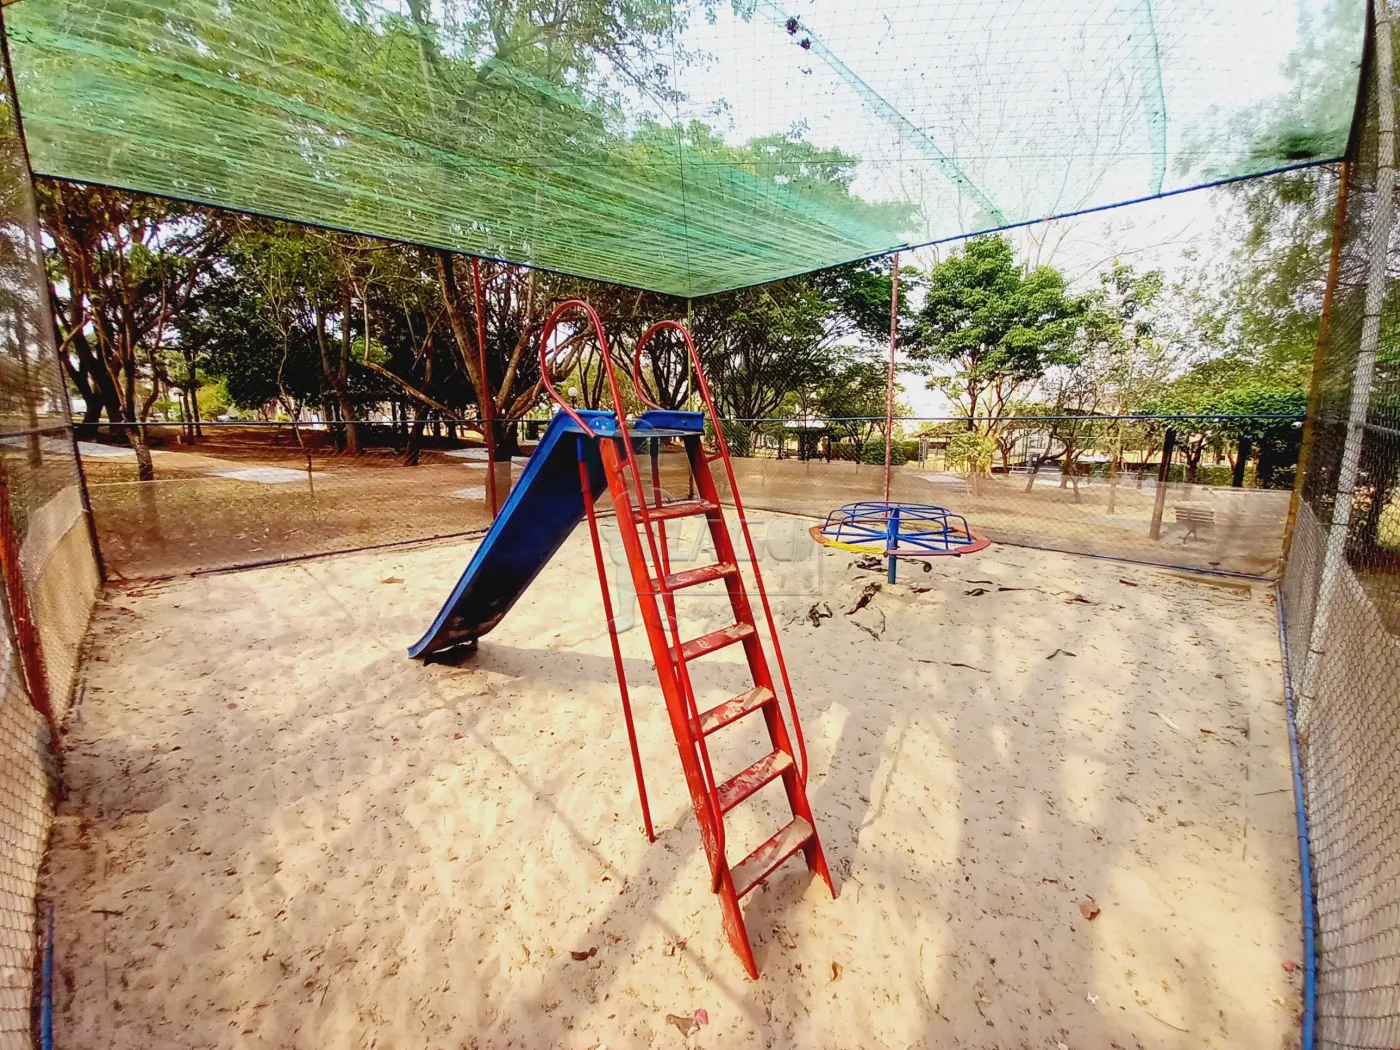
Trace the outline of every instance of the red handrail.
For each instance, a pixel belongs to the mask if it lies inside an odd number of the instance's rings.
[[[648,341],[662,329],[673,329],[681,333],[692,363],[697,384],[714,430],[718,450],[723,463],[750,560],[761,605],[768,624],[770,637],[798,744],[800,758],[799,777],[805,787],[808,763],[804,737],[796,709],[794,696],[771,609],[759,567],[759,562],[743,508],[729,453],[713,398],[709,390],[693,339],[685,326],[678,321],[664,320],[651,326],[639,339],[633,358],[633,381],[639,398],[653,407],[659,407],[645,395],[641,388],[641,355]]]
[[[682,644],[673,596],[664,581],[665,574],[639,468],[636,459],[612,356],[600,318],[591,305],[575,298],[560,304],[548,317],[541,335],[540,360],[542,383],[552,398],[591,438],[598,436],[559,394],[550,379],[548,346],[550,338],[564,315],[573,310],[582,310],[593,327],[613,401],[625,460],[631,474],[652,561],[657,571],[655,592],[661,595],[674,651],[679,654]],[[716,783],[704,734],[697,734],[700,718],[685,660],[677,658],[672,662],[680,680],[690,744],[700,752],[707,805],[711,812],[718,853],[718,862],[713,865],[712,875],[713,889],[718,890],[720,875],[725,866],[725,832]]]

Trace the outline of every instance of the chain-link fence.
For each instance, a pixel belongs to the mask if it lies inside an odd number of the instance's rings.
[[[80,648],[100,581],[68,414],[66,384],[55,353],[32,194],[8,69],[0,66],[0,569],[0,611],[4,629],[0,636],[0,1047],[30,1047],[36,950],[36,885],[49,825],[54,752],[45,712],[56,726],[66,715],[78,672]]]
[[[102,436],[79,444],[105,566],[112,578],[144,578],[235,567],[402,542],[471,534],[489,524],[486,451],[450,424],[430,424],[414,439],[407,428],[389,423],[271,423],[224,421],[194,425],[156,423],[143,427],[151,452],[155,480],[138,481],[135,455],[123,438]],[[501,500],[526,463],[524,450],[509,463],[498,463],[496,475]],[[344,429],[356,427],[358,451],[348,452]]]
[[[1394,67],[1384,4],[1380,5],[1367,72],[1363,120],[1356,130],[1347,169],[1300,479],[1296,515],[1282,588],[1288,653],[1305,787],[1315,882],[1317,942],[1316,1018],[1318,1046],[1375,1049],[1400,1047],[1400,301],[1395,272],[1400,259],[1394,240]]]
[[[1278,568],[1302,426],[1295,417],[1079,417],[1012,418],[975,424],[945,419],[903,419],[893,453],[893,499],[947,506],[994,540],[1069,551],[1255,574],[1271,574]],[[109,572],[116,577],[145,578],[471,533],[490,524],[486,503],[487,454],[474,435],[438,421],[414,436],[405,424],[236,421],[201,424],[152,423],[143,427],[153,454],[155,481],[138,481],[134,454],[120,437],[79,442],[101,546]],[[770,419],[725,422],[742,498],[748,507],[821,519],[841,504],[883,496],[883,421]],[[543,421],[519,423],[517,456],[496,466],[500,499],[520,475]],[[685,491],[688,480],[678,445],[662,455],[663,489]],[[345,427],[356,426],[358,451],[350,452]]]
[[[1080,553],[1261,575],[1277,572],[1301,437],[1301,420],[1291,416],[1017,416],[990,420],[903,418],[892,451],[891,500],[942,506],[966,517],[975,529],[996,541]],[[730,447],[746,454],[734,460],[745,505],[821,518],[840,505],[884,497],[883,420],[764,419],[727,421]]]

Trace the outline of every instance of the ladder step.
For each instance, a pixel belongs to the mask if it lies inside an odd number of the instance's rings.
[[[688,661],[718,650],[752,636],[756,633],[754,625],[743,623],[735,623],[695,639],[683,643],[681,647],[681,660]]]
[[[667,590],[675,590],[695,586],[737,574],[737,567],[734,563],[722,562],[676,573],[665,576],[663,581]]]
[[[705,514],[717,510],[719,505],[703,500],[681,500],[657,506],[647,505],[647,511],[651,521],[662,521]],[[642,522],[641,510],[633,511],[634,520],[638,523]]]
[[[794,766],[793,757],[782,751],[773,751],[720,785],[717,792],[722,812],[729,812],[760,789]]]
[[[700,717],[700,732],[707,736],[775,699],[773,691],[766,687],[758,686],[702,713]]]
[[[764,843],[730,871],[737,895],[740,899],[757,886],[770,874],[811,839],[814,833],[811,824],[803,817],[795,817],[793,821]]]

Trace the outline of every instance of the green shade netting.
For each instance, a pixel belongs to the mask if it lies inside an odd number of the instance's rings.
[[[1341,156],[1346,146],[1361,56],[1364,10],[1360,1],[1046,0],[697,0],[526,0],[498,3],[416,0],[22,0],[4,9],[33,169],[40,174],[143,191],[495,258],[686,296],[708,294],[921,244]]]

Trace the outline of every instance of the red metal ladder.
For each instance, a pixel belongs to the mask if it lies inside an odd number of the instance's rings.
[[[652,498],[648,499],[634,445],[646,432],[630,433],[601,323],[587,305],[576,301],[562,305],[547,322],[541,345],[542,370],[548,388],[567,412],[573,412],[548,383],[547,343],[558,320],[569,310],[582,309],[592,321],[618,413],[619,437],[596,437],[641,613],[695,812],[730,943],[752,978],[759,975],[739,902],[788,859],[801,851],[808,866],[835,894],[805,790],[807,766],[805,746],[776,630],[719,422],[689,333],[675,321],[652,326],[638,343],[633,372],[639,398],[652,405],[639,380],[638,362],[648,341],[659,331],[672,327],[684,338],[715,431],[717,452],[705,452],[698,432],[683,437],[696,498],[664,502],[660,483],[656,439],[650,441]],[[725,816],[775,779],[781,781],[793,818],[740,862],[731,865],[726,850]],[[733,644],[743,647],[753,687],[707,711],[699,712],[688,668],[694,661]],[[787,728],[711,466],[717,460],[724,465],[792,721],[796,749]],[[714,774],[708,741],[724,729],[753,714],[763,717],[771,749],[759,760],[720,782]],[[676,591],[722,580],[734,618],[732,624],[697,638],[681,639],[675,600]],[[647,831],[653,837],[625,677],[613,617],[587,471],[581,453],[580,477],[605,605]],[[717,560],[711,565],[671,572],[664,522],[704,516]]]

